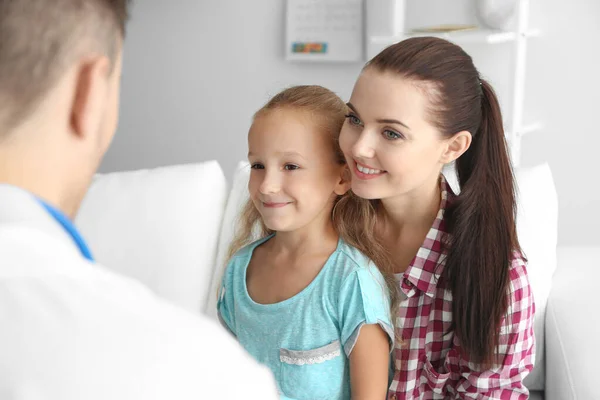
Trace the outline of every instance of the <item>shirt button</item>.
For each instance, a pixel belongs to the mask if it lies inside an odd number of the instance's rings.
[[[397,400],[397,399],[396,395],[391,395],[389,399],[390,400]]]

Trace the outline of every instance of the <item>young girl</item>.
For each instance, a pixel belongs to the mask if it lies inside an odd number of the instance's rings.
[[[341,132],[340,144],[352,173],[352,191],[363,199],[363,211],[373,216],[375,236],[391,256],[399,287],[405,297],[397,313],[397,336],[403,343],[394,351],[395,373],[389,392],[389,399],[528,399],[528,391],[522,381],[533,368],[534,354],[533,320],[535,308],[525,265],[516,234],[514,182],[498,102],[491,85],[481,78],[470,57],[458,46],[437,38],[413,38],[388,47],[367,64],[356,83],[348,105],[351,110]],[[455,195],[441,173],[443,166],[455,161],[461,190],[460,196]]]
[[[236,250],[249,241],[253,227],[257,221],[262,229],[262,238],[242,248],[230,258],[219,294],[218,310],[221,320],[251,355],[272,369],[283,399],[350,399],[382,399],[387,393],[390,347],[393,343],[393,330],[390,318],[390,304],[384,277],[365,255],[344,241],[331,218],[336,203],[349,189],[348,172],[337,141],[348,108],[333,92],[318,86],[298,86],[283,91],[267,103],[255,116],[248,137],[251,174],[248,187],[251,198],[242,215],[243,227],[232,247]],[[358,223],[346,228],[350,234],[357,234],[361,227]]]

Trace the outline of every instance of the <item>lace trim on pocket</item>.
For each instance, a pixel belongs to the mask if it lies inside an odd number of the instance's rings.
[[[287,364],[296,365],[306,365],[319,364],[333,359],[341,355],[340,342],[337,340],[330,344],[317,349],[305,351],[296,351],[284,349],[280,349],[280,361]]]

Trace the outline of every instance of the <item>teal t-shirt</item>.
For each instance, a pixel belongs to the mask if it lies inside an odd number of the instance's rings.
[[[383,277],[374,264],[363,254],[341,240],[315,279],[303,290],[291,298],[275,304],[260,304],[253,301],[248,294],[246,283],[246,271],[255,248],[273,237],[271,236],[248,245],[233,256],[227,267],[219,294],[218,310],[221,321],[237,338],[240,343],[256,360],[270,367],[278,384],[282,399],[350,399],[350,379],[348,359],[360,333],[360,328],[366,324],[378,324],[389,334],[392,350],[394,337],[390,316],[389,294]]]

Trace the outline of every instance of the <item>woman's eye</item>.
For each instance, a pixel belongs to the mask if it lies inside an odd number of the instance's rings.
[[[251,165],[251,169],[264,169],[264,166],[262,164],[258,163],[254,163]]]
[[[347,114],[346,117],[351,125],[360,126],[362,125],[362,123],[360,119],[356,116],[352,114]]]
[[[384,130],[383,133],[384,137],[389,140],[394,140],[401,139],[403,136],[400,134],[394,131],[390,130]]]
[[[284,169],[289,171],[294,170],[300,169],[299,168],[299,166],[292,164],[286,164],[284,167]]]

